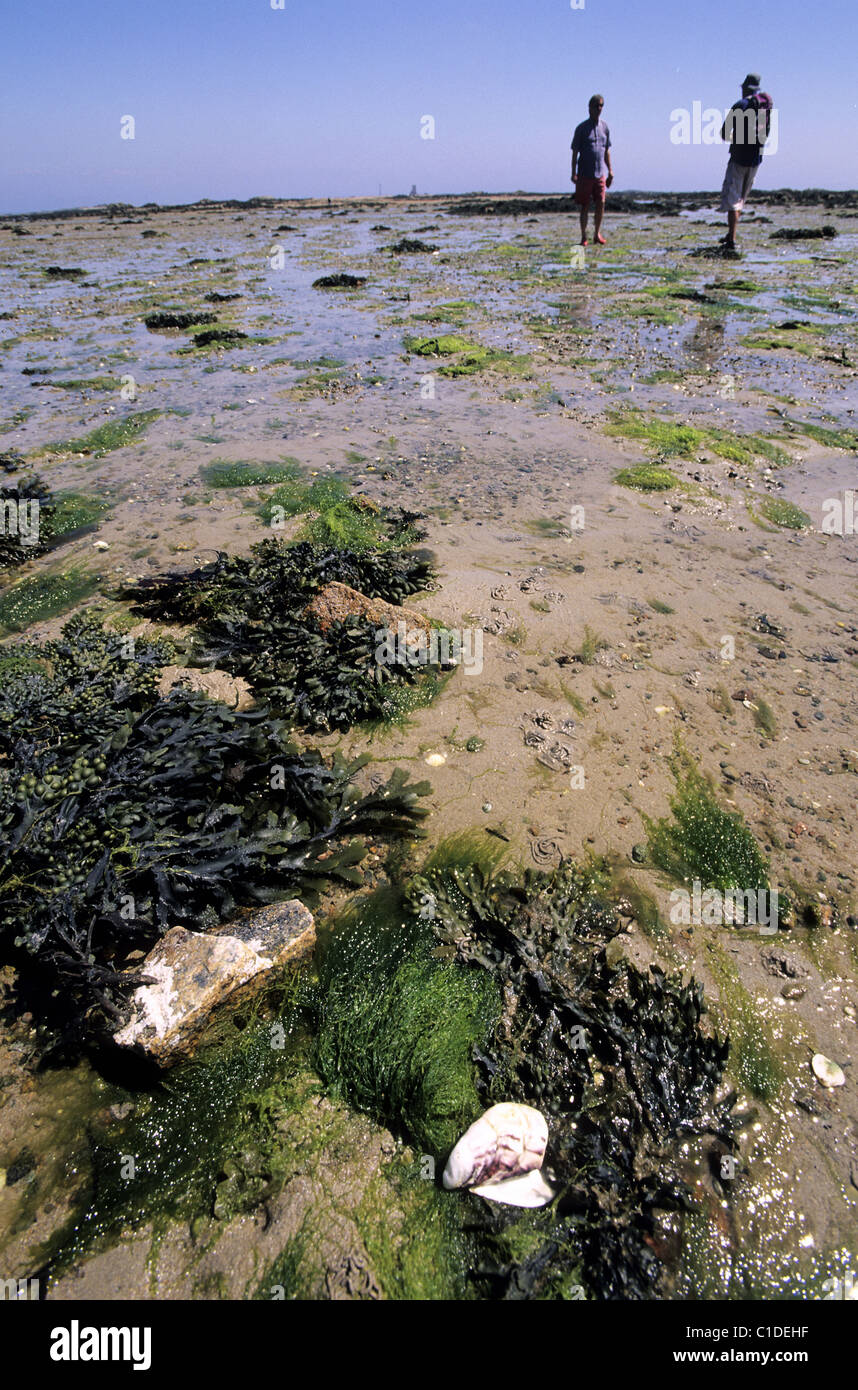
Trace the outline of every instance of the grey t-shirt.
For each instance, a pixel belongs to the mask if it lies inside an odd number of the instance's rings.
[[[604,157],[611,144],[609,129],[603,120],[594,121],[589,118],[577,126],[574,132],[571,149],[578,152],[579,157],[577,171],[580,176],[587,178],[600,178],[606,176],[607,170]]]

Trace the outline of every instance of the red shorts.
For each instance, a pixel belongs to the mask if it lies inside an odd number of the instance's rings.
[[[606,194],[606,178],[589,178],[581,176],[576,179],[574,201],[582,207],[588,207],[592,198],[596,204],[604,203]]]

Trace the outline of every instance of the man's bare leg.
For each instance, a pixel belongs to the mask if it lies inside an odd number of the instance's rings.
[[[728,210],[728,233],[726,241],[726,245],[731,248],[735,243],[735,236],[740,214],[738,210]]]
[[[580,210],[581,245],[587,245],[588,207],[584,204]]]
[[[606,241],[600,235],[600,230],[604,212],[604,202],[596,202],[594,213],[594,238],[597,243],[604,245]]]

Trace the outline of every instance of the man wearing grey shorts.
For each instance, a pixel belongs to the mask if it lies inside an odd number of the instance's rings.
[[[721,193],[720,210],[728,215],[728,232],[722,243],[726,250],[735,250],[735,234],[740,215],[750,192],[763,155],[763,147],[769,131],[770,114],[773,107],[772,99],[768,94],[760,91],[760,76],[749,72],[742,85],[742,98],[730,108],[721,130],[722,139],[730,141],[730,156]]]

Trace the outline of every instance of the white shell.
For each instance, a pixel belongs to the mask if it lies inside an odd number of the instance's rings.
[[[528,1208],[542,1207],[553,1199],[554,1191],[546,1182],[539,1170],[533,1171],[498,1182],[488,1183],[468,1189],[473,1193],[493,1202]]]
[[[446,761],[446,755],[434,753],[427,756],[424,761],[430,766],[434,767],[443,765]]]
[[[831,1088],[844,1085],[846,1080],[843,1070],[834,1062],[821,1053],[817,1053],[813,1056],[811,1065],[818,1080],[825,1086]]]
[[[492,1107],[471,1125],[455,1146],[448,1159],[442,1178],[444,1188],[478,1187],[502,1182],[541,1169],[548,1138],[548,1125],[542,1114],[532,1107],[516,1103],[502,1103]]]

